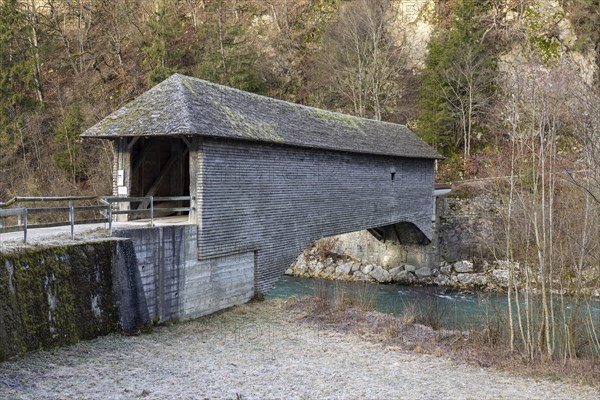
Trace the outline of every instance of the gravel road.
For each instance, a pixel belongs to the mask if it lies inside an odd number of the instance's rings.
[[[294,321],[287,310],[273,301],[241,306],[212,317],[155,329],[152,334],[130,337],[112,335],[50,352],[39,352],[14,361],[0,363],[0,399],[257,399],[386,399],[395,398],[418,399],[599,399],[600,393],[592,388],[575,386],[564,383],[518,377],[493,370],[458,364],[435,356],[406,352],[371,343],[353,335],[336,333]]]

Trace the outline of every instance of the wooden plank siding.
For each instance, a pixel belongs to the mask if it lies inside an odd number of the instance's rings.
[[[414,223],[429,239],[431,235],[432,192],[434,185],[434,160],[357,154],[260,143],[202,138],[196,148],[196,171],[197,221],[199,228],[199,255],[201,259],[256,250],[256,290],[264,293],[272,286],[306,246],[323,237],[393,224],[404,221]]]

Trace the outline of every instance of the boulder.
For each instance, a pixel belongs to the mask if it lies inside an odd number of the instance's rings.
[[[413,274],[409,272],[403,270],[396,273],[393,278],[394,282],[402,284],[410,284],[414,282],[415,278]]]
[[[398,266],[393,268],[388,271],[393,281],[397,281],[396,276],[399,273],[404,271],[404,269],[402,266]]]
[[[450,280],[448,276],[441,274],[435,277],[434,276],[433,283],[436,285],[442,286],[446,286],[449,284]]]
[[[368,265],[364,267],[363,267],[361,271],[365,274],[370,274],[371,270],[372,271],[374,267],[373,265]]]
[[[285,272],[284,274],[287,275],[294,275],[294,272],[292,268],[288,268]]]
[[[336,273],[346,275],[350,274],[352,271],[353,263],[347,262],[348,263],[344,263],[337,266],[335,270]]]
[[[324,270],[324,266],[319,260],[314,266],[312,269],[313,269],[315,273],[319,273],[323,271]]]
[[[419,278],[424,278],[432,276],[433,272],[430,267],[423,267],[415,271],[415,275]]]
[[[465,285],[478,286],[485,286],[489,280],[485,274],[476,274],[464,273],[462,274],[457,274],[457,281],[461,284]]]
[[[469,273],[474,271],[474,267],[472,262],[468,261],[460,261],[453,264],[453,266],[454,270],[458,273]]]
[[[372,272],[371,270],[370,274],[377,282],[382,283],[388,283],[392,280],[389,272],[379,266],[374,266]]]
[[[440,271],[442,274],[449,275],[452,273],[452,266],[450,265],[445,265],[440,267]]]
[[[493,270],[492,270],[491,274],[495,282],[502,287],[508,287],[509,275],[509,271],[504,269],[495,269]]]
[[[475,276],[474,274],[466,273],[460,273],[456,275],[457,282],[463,285],[471,285],[473,282]]]
[[[360,263],[352,262],[351,272],[359,271],[361,267]]]
[[[417,267],[412,265],[406,264],[404,266],[404,270],[408,272],[415,272],[417,269]]]
[[[354,281],[372,281],[373,279],[370,275],[364,274],[364,273],[360,271],[356,271],[352,276]]]
[[[308,268],[304,255],[301,255],[293,266],[293,268],[299,270],[303,270]]]
[[[487,285],[488,281],[489,280],[487,275],[482,273],[477,273],[479,274],[473,274],[472,285],[480,286],[484,286]]]

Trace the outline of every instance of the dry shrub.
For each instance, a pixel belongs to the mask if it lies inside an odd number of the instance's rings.
[[[350,296],[352,304],[362,310],[367,311],[374,310],[376,307],[377,292],[377,288],[375,284],[364,282],[355,290],[351,292]]]
[[[403,309],[402,318],[405,323],[415,323],[424,325],[436,329],[441,329],[444,317],[448,311],[448,306],[436,297],[429,296],[424,299],[416,300],[403,300]]]
[[[323,261],[330,257],[335,259],[340,256],[335,252],[335,248],[337,243],[337,237],[326,237],[328,238],[323,238],[315,242],[314,245],[317,250],[316,256]]]
[[[328,287],[326,283],[322,281],[319,281],[314,290],[313,299],[313,313],[324,314],[329,313],[332,305],[332,298]]]

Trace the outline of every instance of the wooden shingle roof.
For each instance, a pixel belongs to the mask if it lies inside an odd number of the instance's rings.
[[[310,148],[315,148],[362,153],[418,158],[437,159],[442,158],[438,153],[403,125],[382,122],[309,107],[246,92],[179,74],[175,74],[146,92],[84,132],[83,137],[115,139],[121,137],[144,136],[187,136],[194,135],[265,142]]]

